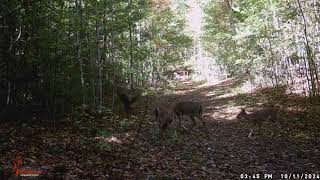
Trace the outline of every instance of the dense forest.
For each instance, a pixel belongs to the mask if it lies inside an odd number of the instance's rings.
[[[186,59],[191,52],[192,40],[187,35],[183,33],[184,19],[177,15],[185,12],[184,7],[179,8],[180,12],[174,12],[168,8],[168,2],[154,1],[149,2],[145,1],[83,1],[49,1],[45,2],[23,1],[9,1],[1,5],[2,18],[1,59],[1,86],[3,90],[1,94],[1,104],[25,105],[29,101],[35,102],[46,101],[52,115],[58,99],[62,99],[69,105],[89,104],[100,109],[107,107],[112,109],[114,105],[115,84],[120,85],[129,85],[138,88],[146,86],[160,78],[159,76],[168,70],[171,64],[176,64]]]
[[[62,1],[4,0],[0,4],[0,179],[21,179],[25,176],[32,176],[36,179],[144,179],[148,180],[171,179],[320,179],[320,153],[319,143],[320,129],[320,82],[318,77],[320,68],[320,3],[315,0],[106,0],[66,0]]]

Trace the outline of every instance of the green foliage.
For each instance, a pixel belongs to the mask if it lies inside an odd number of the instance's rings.
[[[239,11],[233,11],[223,2],[210,1],[210,2],[206,8],[206,13],[204,31],[205,29],[204,40],[206,49],[213,54],[217,54],[219,58],[218,62],[227,66],[230,73],[244,73],[249,66],[253,71],[256,67],[255,64],[260,63],[266,52],[262,53],[266,48],[261,46],[261,42],[266,41],[266,36],[270,36],[272,32],[270,32],[271,28],[268,21],[271,20],[274,9],[278,4],[276,1],[258,0],[252,0],[248,1],[238,1]]]
[[[181,62],[185,58],[183,54],[179,53],[179,52],[187,50],[191,48],[193,43],[191,38],[185,34],[184,35],[183,29],[185,25],[184,21],[178,18],[178,15],[169,9],[165,9],[158,14],[154,14],[150,17],[151,25],[150,30],[155,34],[151,40],[155,47],[155,50],[152,55],[153,57],[160,56],[156,58],[162,62],[158,64],[162,68],[166,68],[170,64],[175,64]]]
[[[161,76],[169,64],[179,64],[188,57],[186,52],[192,49],[192,39],[185,32],[185,15],[189,7],[182,1],[177,3],[176,12],[172,8],[168,7],[158,10],[153,9],[149,1],[136,0],[102,1],[88,1],[78,0],[35,2],[31,3],[12,0],[5,4],[13,14],[8,18],[13,23],[11,39],[19,37],[12,47],[12,57],[18,59],[17,63],[9,66],[18,67],[9,71],[10,79],[22,76],[31,72],[40,77],[34,80],[35,88],[40,88],[48,97],[53,98],[57,95],[64,96],[72,105],[88,104],[96,106],[98,102],[102,102],[101,106],[110,108],[114,105],[107,100],[113,93],[110,81],[119,81],[123,84],[133,84],[141,86],[150,79],[150,75],[156,70]],[[79,118],[93,119],[93,117],[81,113]],[[30,91],[27,90],[21,94],[26,94]],[[18,31],[21,27],[21,36]],[[99,96],[102,91],[103,96]]]

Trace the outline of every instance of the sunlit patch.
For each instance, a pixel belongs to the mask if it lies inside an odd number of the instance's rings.
[[[250,81],[245,81],[247,82],[244,82],[240,88],[240,91],[243,93],[250,93],[254,91],[255,89],[253,85]]]
[[[99,136],[100,137],[95,137],[95,139],[111,143],[122,144],[122,141],[116,137],[114,136],[107,137]]]
[[[216,97],[217,98],[227,98],[236,96],[236,93],[232,93],[234,92],[230,93],[226,93]]]
[[[213,96],[217,93],[213,92],[209,92],[205,94],[207,97]]]
[[[209,114],[205,114],[207,115],[205,116],[213,119],[217,121],[231,122],[236,121],[237,121],[236,115],[240,112],[241,107],[232,107],[222,106],[218,106],[215,111]],[[219,117],[218,119],[216,118]]]
[[[116,143],[120,143],[118,144],[122,143],[121,140],[120,140],[116,137],[112,136],[106,139],[106,140],[111,143],[113,142]]]

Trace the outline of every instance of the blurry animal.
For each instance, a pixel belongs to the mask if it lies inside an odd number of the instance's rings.
[[[128,113],[132,113],[132,104],[138,100],[138,99],[141,95],[138,93],[132,93],[134,92],[127,89],[119,87],[118,87],[116,92],[120,100],[123,104],[125,113],[128,114]],[[131,93],[128,92],[130,91]]]
[[[164,136],[165,131],[167,130],[169,126],[173,121],[175,117],[175,112],[174,114],[173,109],[171,105],[166,105],[162,104],[155,107],[154,110],[155,119],[158,124],[161,136]]]
[[[187,116],[189,116],[193,122],[191,129],[192,128],[196,125],[196,119],[194,118],[200,119],[198,120],[202,121],[204,127],[206,127],[205,122],[202,117],[203,115],[203,110],[202,106],[199,102],[191,101],[186,101],[182,102],[179,102],[174,105],[174,111],[176,115],[179,119],[179,123],[181,127],[181,120],[182,120],[184,115]]]
[[[245,120],[249,122],[250,123],[252,127],[251,126],[250,132],[248,136],[249,138],[252,136],[253,130],[257,125],[258,127],[258,131],[260,132],[261,127],[263,123],[268,121],[275,122],[277,121],[278,117],[278,110],[277,108],[273,106],[274,107],[268,107],[263,109],[249,114],[242,108],[240,113],[237,115],[237,119],[241,120]]]

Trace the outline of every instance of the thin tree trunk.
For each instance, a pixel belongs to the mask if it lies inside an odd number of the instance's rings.
[[[128,0],[128,17],[129,33],[129,44],[130,42],[129,46],[130,56],[130,61],[129,65],[130,69],[132,70],[134,66],[133,63],[133,45],[132,34],[132,30],[131,13],[132,8],[131,5],[131,0]],[[133,85],[133,75],[132,71],[130,71],[130,85],[131,89]]]
[[[112,63],[112,71],[113,75],[112,80],[113,84],[112,89],[112,110],[114,110],[115,101],[116,93],[116,85],[115,87],[116,81],[115,83],[116,79],[116,71],[115,73],[116,69],[116,66],[114,58],[114,37],[113,28],[111,25],[110,30],[111,28],[110,39],[110,59]],[[114,22],[114,18],[113,13],[114,13],[113,4],[113,0],[112,0],[111,13],[111,22]]]
[[[89,39],[90,39],[90,34],[88,34],[86,38],[87,40],[88,57],[88,59],[90,63],[91,79],[92,94],[93,100],[93,104],[95,108],[96,106],[96,95],[95,82],[94,77],[96,77],[95,74],[94,61],[91,57],[91,47],[90,45],[91,43]]]
[[[85,87],[83,71],[83,65],[81,57],[81,51],[80,34],[79,30],[77,30],[76,35],[76,39],[77,55],[77,60],[79,64],[80,72],[81,83],[82,93],[82,103],[85,104],[85,91],[84,89]],[[76,0],[77,17],[77,24],[80,24],[81,19],[79,20],[80,16],[81,18],[81,12],[80,14],[79,10],[81,7],[81,0]]]
[[[99,72],[99,81],[98,79],[99,83],[99,111],[101,111],[102,103],[103,103],[102,99],[103,94],[102,83],[102,63],[100,54],[99,41],[99,16],[97,4],[96,5],[96,17],[97,15],[96,24],[96,55],[97,61]]]

